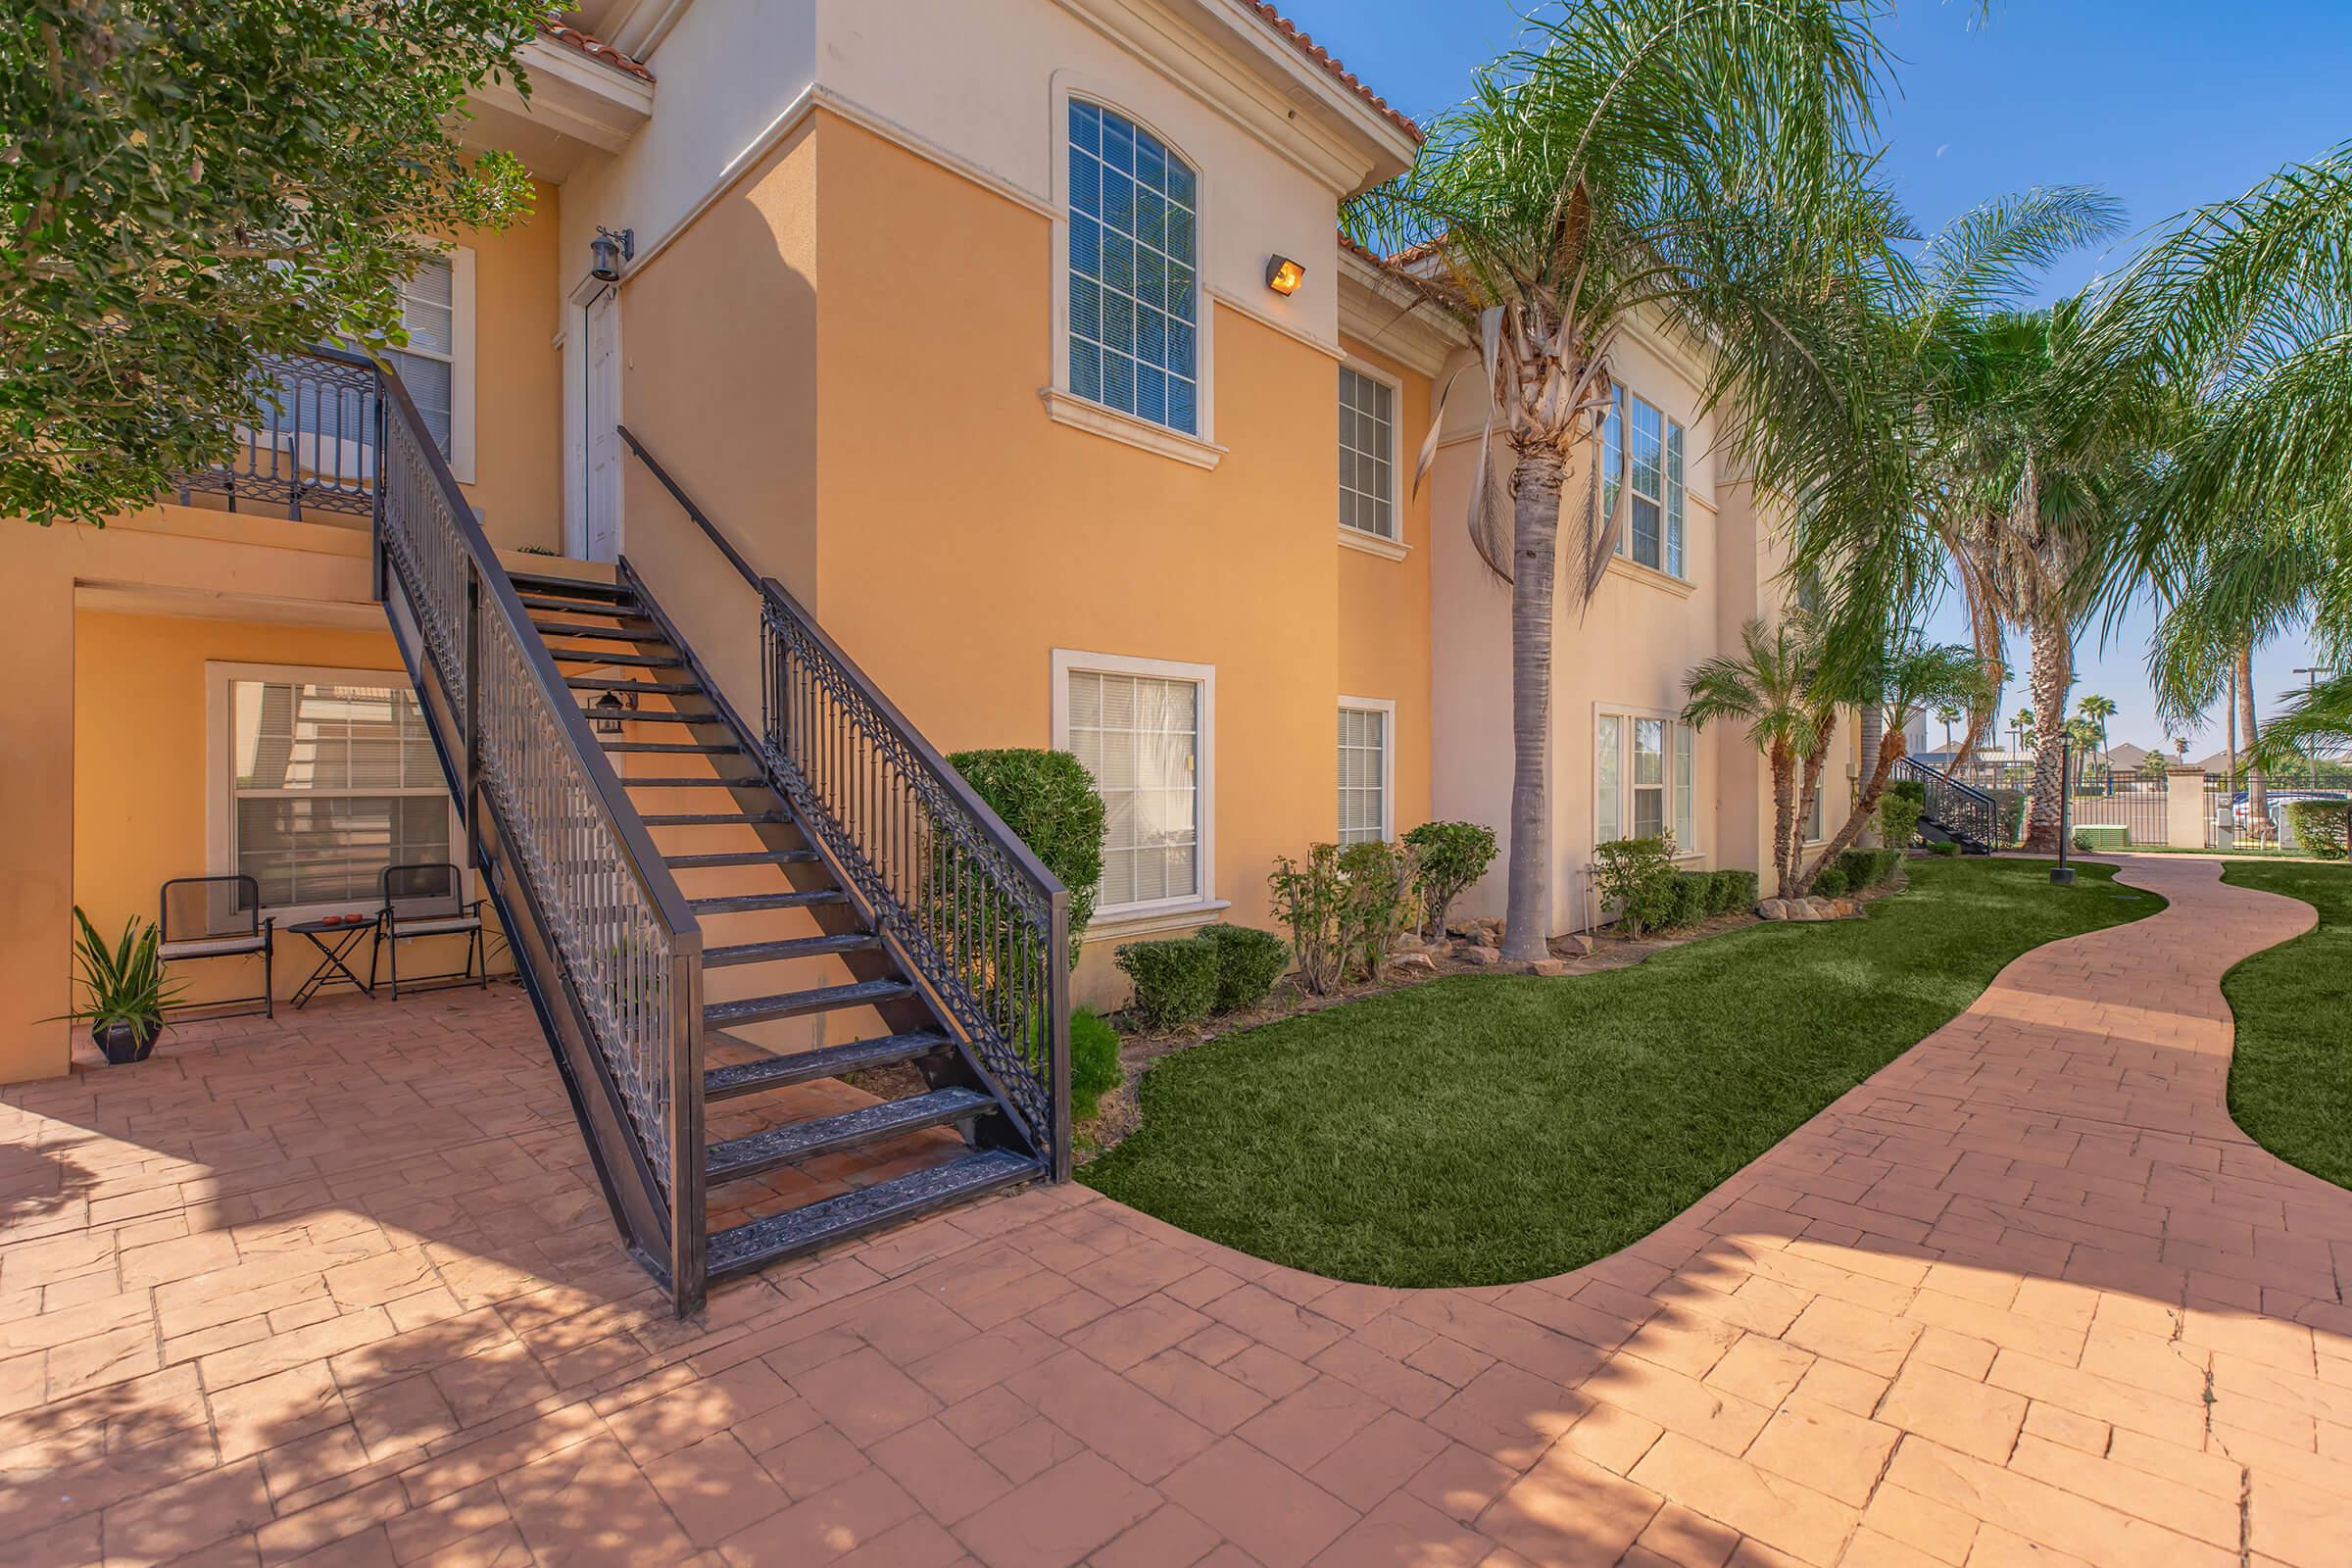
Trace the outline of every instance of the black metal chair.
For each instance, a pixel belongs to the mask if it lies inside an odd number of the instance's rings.
[[[159,952],[166,964],[258,954],[264,958],[264,988],[260,996],[172,1004],[171,1007],[245,1007],[258,1001],[266,1016],[273,1017],[273,917],[263,916],[257,881],[248,874],[168,879],[159,896]],[[220,1017],[241,1016],[234,1012],[222,1012]]]
[[[401,941],[429,936],[466,934],[466,968],[413,979],[412,988],[431,982],[474,983],[486,989],[487,973],[481,900],[464,901],[461,868],[445,861],[388,865],[381,874],[383,904],[370,952],[370,990],[376,981],[378,955],[389,949],[389,981],[392,1000],[399,1000],[398,946]]]

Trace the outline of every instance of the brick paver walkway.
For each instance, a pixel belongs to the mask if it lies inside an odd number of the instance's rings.
[[[1021,1193],[719,1292],[705,1321],[675,1324],[616,1250],[527,1012],[514,992],[330,1007],[0,1098],[0,1549],[9,1563],[289,1562],[1134,1565],[1774,1564],[2343,1564],[2352,1558],[2352,1197],[2275,1162],[2236,1132],[2223,1106],[2230,1033],[2215,982],[2231,961],[2306,927],[2304,906],[2220,885],[2214,863],[2148,858],[2125,873],[2174,899],[2164,915],[2030,954],[1964,1014],[1652,1238],[1574,1275],[1500,1289],[1411,1293],[1334,1284],[1224,1251],[1075,1188]]]

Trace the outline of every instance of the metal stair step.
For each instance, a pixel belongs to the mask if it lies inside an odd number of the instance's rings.
[[[547,651],[556,663],[666,668],[686,668],[684,658],[673,655],[665,656],[620,653],[592,649],[567,649],[549,645]]]
[[[990,1096],[959,1086],[865,1106],[839,1114],[781,1126],[710,1146],[705,1150],[707,1182],[714,1186],[755,1176],[788,1163],[994,1112],[997,1104]]]
[[[899,1000],[912,994],[913,986],[903,980],[868,980],[712,1004],[703,1009],[707,1027],[734,1027],[750,1023]]]
[[[811,891],[695,899],[688,900],[689,907],[697,914],[721,914],[836,905],[846,903],[846,894],[837,888]]]
[[[715,825],[733,825],[751,823],[787,823],[792,819],[787,812],[770,810],[754,812],[687,813],[643,814],[640,822],[649,827]]]
[[[706,712],[681,712],[665,710],[628,710],[616,715],[593,715],[603,717],[616,717],[624,722],[644,723],[719,724],[725,722],[718,714]]]
[[[786,961],[799,958],[833,956],[877,949],[881,940],[873,934],[853,932],[774,941],[729,945],[705,950],[704,960],[706,968],[758,962]]]
[[[671,646],[666,639],[654,632],[639,632],[568,622],[542,620],[534,617],[530,623],[546,638],[561,637],[570,639],[612,641]]]
[[[638,619],[647,619],[633,596],[609,603],[572,597],[557,597],[535,592],[517,592],[518,602],[528,610],[541,610]]]
[[[769,788],[765,777],[646,777],[620,774],[619,781],[627,789],[656,788],[703,788],[764,789]]]
[[[953,1043],[948,1037],[933,1032],[911,1032],[857,1041],[708,1070],[704,1079],[706,1102],[715,1102],[818,1079],[908,1061],[949,1049]]]
[[[814,850],[735,852],[663,856],[665,862],[672,870],[685,870],[760,865],[776,865],[815,862],[820,858]],[[708,954],[705,961],[711,961]]]
[[[520,592],[560,593],[609,601],[635,601],[634,590],[619,584],[577,579],[552,574],[509,570],[509,581]]]
[[[746,1272],[1046,1175],[1041,1161],[1004,1149],[973,1153],[814,1203],[713,1232],[708,1240],[708,1267],[713,1278]]]
[[[573,689],[668,696],[702,695],[705,689],[697,682],[630,681],[611,677],[571,676],[565,679],[566,686]]]
[[[741,755],[745,749],[734,743],[656,742],[604,740],[601,749],[607,753],[639,754],[734,754]]]

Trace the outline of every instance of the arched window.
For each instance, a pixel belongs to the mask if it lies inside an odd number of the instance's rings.
[[[1150,132],[1108,108],[1074,98],[1069,103],[1069,380],[1071,393],[1186,434],[1197,434],[1200,424],[1197,221],[1198,181],[1195,171]]]

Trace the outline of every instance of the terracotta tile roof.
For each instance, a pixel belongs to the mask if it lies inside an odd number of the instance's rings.
[[[1346,69],[1342,63],[1277,11],[1267,0],[1244,0],[1244,4],[1272,29],[1326,72],[1351,89],[1392,122],[1419,142],[1423,132],[1414,121],[1393,108],[1380,96]]]
[[[649,82],[654,80],[654,74],[648,67],[605,42],[568,24],[548,20],[540,24],[548,37],[601,63]]]

